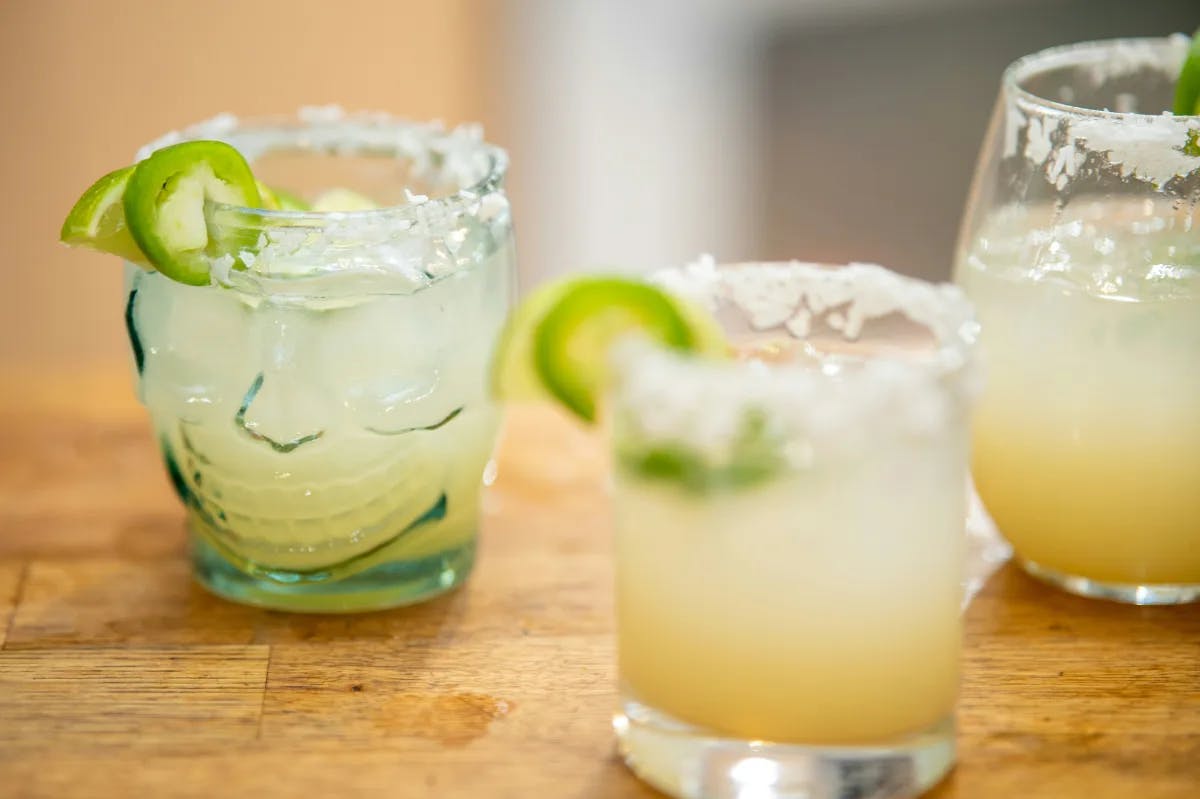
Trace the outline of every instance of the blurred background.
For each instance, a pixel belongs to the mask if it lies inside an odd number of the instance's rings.
[[[707,251],[722,259],[870,260],[934,280],[948,277],[954,237],[1002,68],[1015,57],[1050,45],[1090,39],[1192,31],[1200,22],[1197,0],[435,0],[106,0],[0,0],[0,99],[5,128],[0,170],[8,187],[0,196],[0,367],[9,373],[122,369],[127,356],[121,320],[120,265],[113,257],[67,250],[56,242],[61,219],[82,190],[100,174],[130,162],[137,147],[165,131],[224,111],[258,115],[331,102],[353,109],[382,109],[417,119],[483,122],[489,138],[512,152],[511,182],[524,288],[565,271],[602,267],[635,270],[681,262]]]

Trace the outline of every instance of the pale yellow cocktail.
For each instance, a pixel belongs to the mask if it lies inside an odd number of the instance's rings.
[[[975,325],[961,293],[863,265],[835,268],[800,263],[717,266],[705,262],[658,277],[668,289],[714,310],[742,359],[717,362],[631,342],[616,352],[613,404],[618,641],[622,704],[614,723],[627,761],[643,778],[674,796],[729,796],[748,787],[776,790],[773,795],[833,795],[910,796],[936,782],[954,761],[953,712],[958,687],[965,546],[968,405],[975,383],[970,357]]]
[[[1187,229],[1195,222],[1165,203],[1099,203],[1072,209],[1055,224],[1050,209],[1038,209],[987,227],[960,269],[958,279],[976,304],[983,330],[981,341],[989,379],[975,418],[973,470],[980,494],[1004,534],[1032,570],[1108,584],[1135,586],[1200,585],[1200,269],[1182,263],[1200,253]],[[1053,242],[1065,269],[1033,279],[1021,276],[1047,242]]]
[[[907,447],[883,447],[866,462],[854,462],[779,479],[763,486],[703,496],[619,472],[617,492],[618,644],[622,682],[632,697],[687,722],[739,738],[818,744],[850,744],[887,740],[932,727],[950,716],[957,693],[964,502],[965,434],[915,453]]]
[[[1090,42],[1053,48],[1021,58],[1008,68],[976,174],[956,256],[956,279],[977,307],[987,385],[974,418],[973,471],[981,499],[1028,572],[1058,587],[1085,596],[1142,604],[1171,604],[1200,600],[1200,119],[1177,102],[1190,47],[1186,35]]]

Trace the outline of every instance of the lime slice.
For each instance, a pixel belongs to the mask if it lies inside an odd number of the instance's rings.
[[[362,194],[346,188],[334,188],[323,193],[316,198],[312,204],[311,210],[319,212],[350,212],[379,209],[379,205],[369,198]]]
[[[492,362],[490,384],[493,396],[508,401],[524,401],[552,399],[537,373],[534,355],[534,334],[541,320],[565,292],[578,282],[580,278],[569,278],[545,284],[533,292],[513,311],[500,336]]]
[[[275,188],[270,191],[272,191],[280,210],[289,211],[306,211],[311,210],[309,204],[302,198],[295,194],[280,188]]]
[[[262,202],[261,207],[268,210],[297,211],[305,211],[310,210],[309,205],[300,197],[285,190],[271,187],[259,180],[255,180]]]
[[[705,354],[727,353],[728,348],[714,319],[646,282],[622,277],[585,277],[568,279],[540,288],[517,309],[503,333],[493,364],[492,387],[496,396],[510,400],[551,396],[585,421],[595,421],[597,398],[610,383],[608,353],[615,340],[634,331],[674,349]]]
[[[282,210],[282,203],[277,192],[261,181],[256,179],[255,183],[259,193],[261,201],[261,208],[268,210]]]
[[[208,285],[210,266],[205,254],[210,239],[203,208],[206,200],[248,207],[260,207],[261,197],[254,177],[244,158],[231,145],[215,141],[188,141],[161,149],[136,165],[124,193],[123,204],[128,227],[134,240],[155,268],[171,279],[191,285]]]
[[[80,246],[115,255],[146,266],[146,258],[130,234],[126,222],[122,199],[134,167],[130,166],[106,174],[89,187],[75,204],[64,221],[60,233],[60,240],[71,246]]]
[[[1176,87],[1173,109],[1175,115],[1200,115],[1200,28],[1194,34],[1189,51],[1182,68]]]

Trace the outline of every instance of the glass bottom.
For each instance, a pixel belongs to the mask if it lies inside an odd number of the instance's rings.
[[[343,578],[325,581],[293,582],[248,574],[238,568],[200,537],[192,537],[193,572],[198,582],[216,595],[235,602],[277,610],[308,613],[345,613],[374,611],[422,602],[457,587],[467,578],[474,564],[475,541],[418,559],[384,563]]]
[[[948,717],[928,730],[895,741],[864,746],[815,746],[724,738],[681,721],[626,697],[612,720],[622,758],[636,775],[654,787],[678,799],[895,799],[916,796],[934,786],[956,762],[954,718]]]
[[[1022,568],[1033,577],[1070,593],[1089,598],[1095,598],[1137,605],[1171,605],[1200,601],[1200,584],[1154,584],[1144,585],[1121,583],[1109,583],[1063,573],[1024,558],[1018,558]]]

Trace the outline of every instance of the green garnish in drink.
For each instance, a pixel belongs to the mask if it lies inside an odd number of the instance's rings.
[[[770,431],[766,418],[761,412],[751,412],[745,417],[726,458],[718,464],[694,449],[681,444],[647,445],[636,436],[616,441],[616,457],[620,467],[640,479],[672,481],[691,491],[702,493],[725,489],[739,489],[761,482],[779,473],[786,465],[779,440]]]
[[[318,196],[312,203],[311,210],[321,212],[352,212],[378,209],[379,205],[370,198],[358,192],[344,188],[335,188],[327,191]]]
[[[256,179],[256,183],[262,202],[262,207],[268,210],[295,211],[302,211],[315,210],[305,200],[294,194],[279,188],[273,188]]]

